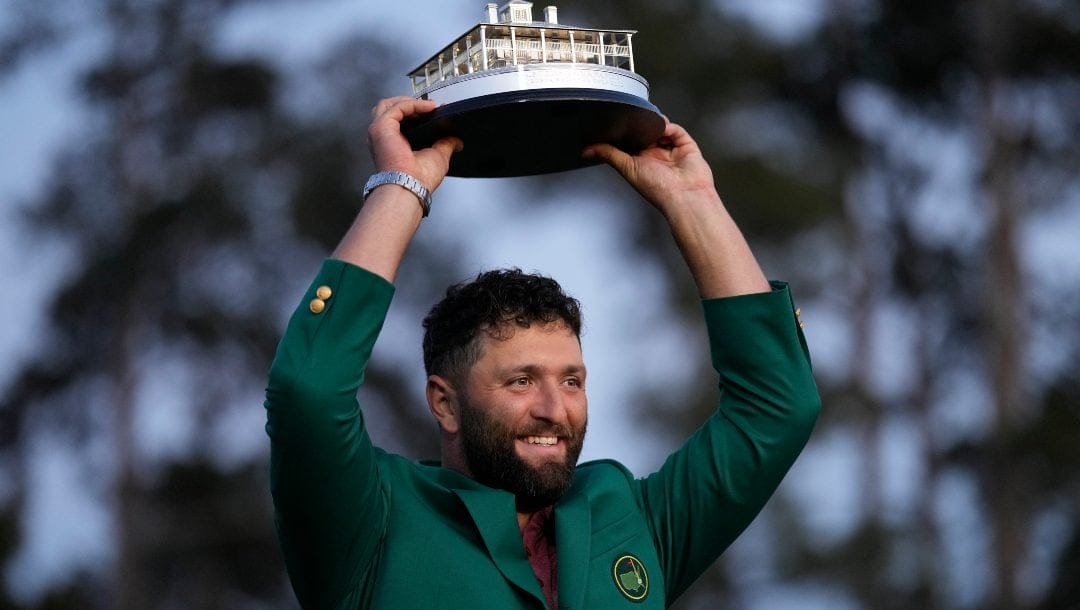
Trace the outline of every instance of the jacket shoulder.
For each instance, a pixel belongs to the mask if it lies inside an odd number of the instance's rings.
[[[628,495],[633,496],[636,504],[639,494],[639,482],[627,467],[617,461],[610,459],[598,459],[579,464],[576,470],[574,483],[571,490],[587,495],[594,504],[605,496],[615,494],[624,497]]]

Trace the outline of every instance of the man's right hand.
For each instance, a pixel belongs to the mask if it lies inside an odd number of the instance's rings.
[[[418,100],[406,95],[380,100],[372,110],[372,121],[368,128],[369,146],[376,171],[398,170],[419,179],[430,192],[434,192],[447,174],[451,154],[462,149],[463,144],[460,139],[453,137],[443,138],[423,150],[413,151],[408,141],[401,133],[401,123],[406,119],[433,111],[438,105],[431,100]]]
[[[397,186],[388,185],[376,188],[370,194],[353,223],[331,256],[366,269],[393,282],[408,245],[420,225],[422,210],[414,193]],[[401,132],[401,121],[433,110],[438,106],[434,102],[402,96],[381,100],[372,111],[372,121],[368,129],[369,145],[376,171],[401,171],[419,180],[430,192],[434,192],[446,176],[451,155],[463,145],[459,138],[443,138],[424,150],[414,151]]]

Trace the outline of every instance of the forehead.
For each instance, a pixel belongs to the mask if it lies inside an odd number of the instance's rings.
[[[522,327],[512,324],[505,324],[496,329],[480,333],[480,357],[477,363],[504,364],[519,361],[523,364],[556,359],[569,360],[580,363],[583,358],[579,339],[565,322],[559,320],[548,323],[534,323],[527,327]]]

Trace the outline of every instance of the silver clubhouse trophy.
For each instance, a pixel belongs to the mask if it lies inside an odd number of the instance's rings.
[[[635,72],[631,39],[636,31],[586,28],[558,24],[556,6],[544,7],[544,21],[534,21],[531,1],[511,0],[501,5],[487,3],[485,19],[409,73],[415,97],[437,101],[441,105],[433,112],[405,121],[402,131],[415,150],[426,147],[443,136],[454,135],[464,140],[464,149],[452,157],[449,175],[463,177],[504,177],[542,174],[579,168],[599,162],[582,159],[581,153],[586,144],[609,143],[629,152],[637,152],[660,138],[666,122],[656,107],[648,101],[648,82]]]

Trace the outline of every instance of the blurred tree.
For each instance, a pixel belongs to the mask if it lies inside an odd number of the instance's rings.
[[[50,309],[53,332],[36,359],[26,364],[2,397],[2,466],[20,491],[5,508],[0,549],[9,562],[20,546],[16,523],[25,522],[35,451],[45,439],[60,439],[113,519],[112,565],[86,567],[84,574],[56,584],[28,603],[41,608],[261,608],[294,606],[275,541],[266,478],[266,445],[256,413],[267,369],[288,312],[305,282],[356,213],[359,187],[370,169],[366,147],[367,110],[400,75],[384,73],[392,52],[376,40],[352,38],[333,50],[307,76],[318,90],[305,90],[311,101],[298,110],[287,82],[301,78],[259,58],[230,56],[219,51],[219,28],[242,3],[228,0],[113,1],[100,3],[21,3],[11,11],[22,22],[5,33],[3,70],[8,73],[39,47],[33,32],[47,33],[56,44],[91,33],[105,44],[81,79],[90,119],[57,161],[45,198],[25,205],[27,230],[60,237],[72,249],[74,264]],[[389,363],[371,367],[366,388],[374,404],[368,414],[375,420],[404,416],[405,422],[386,426],[411,432],[384,443],[415,455],[434,455],[434,428],[414,424],[412,410],[397,408],[418,398]],[[426,273],[451,273],[454,258],[417,248],[411,255],[411,281],[424,287]],[[146,436],[145,422],[161,418],[187,433],[184,448],[163,451]],[[239,417],[259,439],[246,450]],[[421,299],[433,296],[427,288],[413,292]]]
[[[1032,243],[1066,213],[1077,192],[1080,62],[1075,41],[1080,9],[1068,2],[833,0],[795,34],[764,30],[747,3],[626,0],[563,4],[563,22],[637,28],[638,69],[652,84],[653,101],[700,140],[725,199],[771,273],[792,279],[810,328],[831,323],[840,355],[818,353],[826,410],[810,454],[827,438],[853,437],[861,474],[805,497],[786,486],[762,516],[753,554],[738,544],[678,603],[679,608],[768,607],[779,588],[815,587],[864,608],[1068,608],[1077,604],[1080,464],[1075,433],[1080,422],[1080,282],[1074,267],[1048,272],[1032,259]],[[234,0],[116,1],[97,3],[19,1],[10,12],[19,21],[0,35],[0,76],[37,51],[92,30],[104,46],[82,79],[90,120],[57,162],[45,198],[27,204],[27,231],[62,237],[76,262],[50,309],[53,326],[38,358],[25,366],[0,401],[0,467],[15,489],[0,514],[0,555],[9,561],[21,548],[36,455],[62,445],[114,519],[115,562],[88,567],[29,602],[39,608],[292,607],[272,532],[261,449],[243,451],[234,421],[260,400],[264,373],[295,294],[355,212],[359,183],[370,170],[364,150],[366,110],[401,77],[383,73],[394,52],[372,39],[356,38],[331,51],[307,79],[258,58],[229,56],[218,49],[219,25],[245,3]],[[369,416],[393,433],[380,444],[415,456],[434,453],[433,427],[414,407],[421,399],[398,366],[377,360],[368,369]],[[417,241],[402,273],[395,307],[416,319],[448,277],[461,277],[453,255]],[[671,311],[698,320],[692,286],[662,224],[640,206],[625,211],[634,226],[626,245],[654,252],[669,270]],[[638,392],[652,413],[664,413],[673,444],[703,419],[715,398],[695,387],[680,393],[667,386]],[[824,537],[812,517],[823,498],[850,486],[862,500],[849,528]],[[157,410],[193,425],[181,450],[151,446],[141,424]],[[557,189],[627,192],[609,173],[577,172],[559,178]],[[918,464],[899,498],[894,457],[897,439]],[[5,589],[0,608],[23,604]],[[556,181],[524,181],[539,193]]]
[[[650,82],[653,102],[696,135],[715,170],[718,187],[767,265],[793,280],[812,328],[815,304],[849,326],[847,369],[827,371],[820,379],[827,408],[817,436],[850,435],[859,443],[861,478],[829,484],[856,487],[863,501],[855,528],[837,542],[815,542],[810,521],[799,512],[815,508],[782,492],[761,520],[780,530],[781,547],[765,552],[773,582],[751,583],[737,549],[679,603],[685,608],[745,607],[779,585],[821,584],[867,608],[1032,608],[1048,590],[1023,582],[1033,570],[1045,576],[1052,566],[1033,567],[1034,557],[1047,554],[1035,520],[1054,514],[1073,524],[1079,515],[1077,456],[1060,450],[1046,420],[1077,430],[1080,399],[1053,390],[1078,378],[1076,279],[1049,285],[1024,245],[1039,224],[1062,215],[1075,200],[1080,152],[1069,134],[1080,125],[1080,52],[1075,42],[1080,13],[1073,4],[951,1],[836,0],[821,4],[815,24],[798,31],[761,28],[761,9],[722,0],[710,3],[590,2],[563,7],[564,21],[640,28],[634,42],[639,70]],[[917,454],[923,481],[911,485],[916,511],[897,508],[885,442],[905,430],[905,455]],[[713,397],[679,394],[666,387],[641,402],[673,414],[673,438],[682,438],[710,410]],[[641,223],[641,244],[665,253],[674,274],[679,264],[659,223]],[[1062,555],[1058,583],[1076,582],[1075,560]],[[685,304],[690,287],[683,281],[670,299]],[[902,379],[885,379],[883,371],[901,372]],[[1068,473],[1047,481],[1046,471]]]

